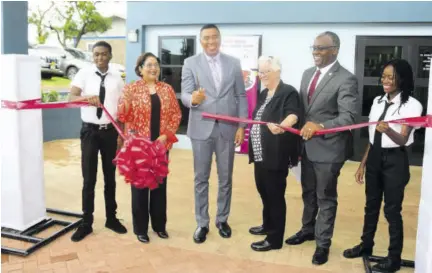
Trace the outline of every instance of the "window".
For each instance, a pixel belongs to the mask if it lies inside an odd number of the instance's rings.
[[[364,73],[364,77],[381,77],[381,71],[385,63],[393,59],[402,57],[402,46],[365,46]]]
[[[68,48],[64,49],[74,57],[74,58],[79,59],[85,60],[87,59],[85,54],[82,52],[76,49]]]
[[[87,51],[90,51],[90,53],[93,49],[93,47],[95,43],[91,42],[92,43],[88,42],[87,45]]]
[[[161,80],[171,85],[176,93],[182,112],[182,120],[178,132],[180,134],[186,134],[189,112],[189,108],[183,106],[180,100],[181,90],[181,77],[182,67],[186,58],[195,55],[196,51],[196,36],[190,36],[186,37],[184,36],[163,36],[159,38],[159,50],[158,54],[161,61]]]

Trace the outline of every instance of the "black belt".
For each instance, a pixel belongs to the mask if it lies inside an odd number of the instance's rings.
[[[396,152],[405,152],[407,151],[405,146],[395,147],[391,148],[387,148],[373,147],[373,145],[371,145],[371,148],[375,150],[379,151],[383,153],[387,153],[388,154]]]
[[[107,124],[96,124],[83,122],[82,126],[85,128],[90,128],[96,130],[108,130],[114,128],[114,127],[111,123]]]

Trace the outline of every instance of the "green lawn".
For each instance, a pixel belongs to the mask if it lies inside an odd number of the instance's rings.
[[[60,77],[53,77],[50,79],[42,79],[42,83],[41,86],[43,90],[52,88],[56,90],[61,89],[69,89],[70,87],[70,82],[72,82],[68,79]]]

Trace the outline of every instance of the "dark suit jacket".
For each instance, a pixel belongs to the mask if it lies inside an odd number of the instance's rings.
[[[325,129],[333,128],[353,124],[357,121],[359,109],[359,100],[357,80],[353,74],[336,62],[324,76],[317,86],[309,104],[308,101],[308,87],[317,67],[308,68],[303,74],[300,91],[300,97],[305,115],[305,122],[310,121],[323,124]],[[304,148],[308,158],[311,162],[332,163],[341,163],[352,156],[353,148],[353,137],[351,131],[348,131],[320,136],[316,136],[304,143]]]
[[[298,162],[298,158],[301,151],[301,138],[294,134],[288,132],[278,135],[273,135],[266,125],[261,125],[261,141],[263,157],[263,164],[267,169],[276,170],[286,170],[291,166],[296,166]],[[297,115],[300,121],[302,119],[301,106],[298,92],[292,85],[284,84],[281,80],[271,100],[267,105],[261,117],[261,121],[272,122],[278,124],[282,122],[288,115],[293,114]],[[268,89],[264,89],[259,96],[257,105],[253,113],[253,119],[256,119],[256,113],[264,102],[268,93]],[[249,135],[249,161],[251,164],[254,160],[251,139]],[[299,129],[299,121],[292,127]]]

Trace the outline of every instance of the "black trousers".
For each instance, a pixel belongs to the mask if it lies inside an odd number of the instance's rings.
[[[148,233],[149,215],[150,214],[152,228],[156,232],[161,232],[166,230],[167,214],[166,215],[167,207],[167,180],[165,177],[163,183],[159,185],[159,187],[153,190],[145,189],[138,189],[132,186],[131,188],[132,196],[132,210],[134,233],[137,235],[143,235]]]
[[[282,248],[286,221],[286,200],[285,202],[286,179],[288,175],[288,168],[286,171],[270,170],[264,167],[261,162],[254,162],[254,170],[256,186],[261,198],[263,205],[263,226],[267,233],[266,240],[275,248]]]
[[[382,199],[384,198],[384,213],[389,225],[390,244],[388,249],[390,257],[400,259],[403,247],[403,222],[401,214],[405,188],[409,181],[410,177],[408,156],[405,148],[376,149],[371,146],[366,164],[366,171],[365,180],[366,186],[365,190],[366,196],[366,202],[362,240],[365,247],[370,248],[374,247],[374,238],[377,227]]]
[[[104,191],[106,218],[111,219],[116,217],[117,204],[115,199],[116,187],[115,175],[116,167],[113,161],[116,155],[118,132],[112,127],[108,129],[101,129],[87,124],[83,124],[80,134],[82,158],[82,173],[84,181],[82,192],[82,208],[84,216],[83,221],[85,224],[92,225],[93,220],[95,189],[98,165],[98,155],[100,150],[102,162],[102,169],[104,176]]]
[[[335,220],[337,211],[338,201],[337,184],[340,171],[345,162],[337,163],[329,163],[313,162],[309,160],[306,152],[304,152],[301,162],[301,174],[302,196],[304,206],[302,220],[302,231],[307,234],[315,234],[316,242],[317,247],[328,248],[331,246],[331,241],[333,236]]]

